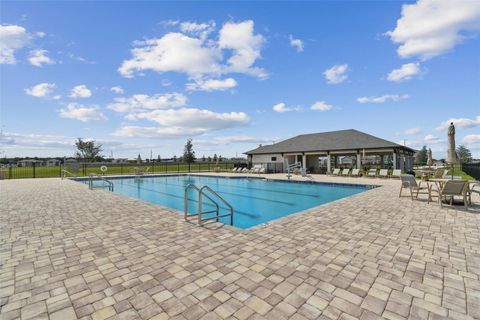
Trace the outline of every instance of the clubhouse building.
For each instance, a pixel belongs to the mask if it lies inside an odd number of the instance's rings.
[[[376,166],[382,168],[389,168],[400,169],[404,172],[412,171],[415,150],[402,145],[352,129],[300,135],[271,145],[261,145],[257,148],[246,152],[249,162],[253,165],[262,165],[270,172],[284,172],[287,164],[300,163],[303,168],[315,173],[331,172],[333,168],[341,167],[345,168],[349,167],[362,168],[362,166]]]

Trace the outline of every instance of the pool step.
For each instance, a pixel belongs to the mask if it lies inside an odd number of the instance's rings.
[[[225,217],[230,217],[230,225],[233,225],[233,215],[234,211],[232,206],[222,197],[212,189],[209,186],[205,185],[200,188],[193,184],[189,184],[185,187],[184,194],[184,218],[187,222],[187,219],[192,217],[197,216],[199,225],[202,226],[203,222],[214,220],[219,223],[219,219]],[[198,193],[198,213],[188,213],[188,206],[189,200],[188,193],[189,189],[195,189]],[[203,211],[203,198],[206,198],[215,205],[215,210]],[[229,208],[229,213],[227,214],[220,215],[220,207],[217,200],[216,202],[211,196],[218,199]],[[215,214],[214,216],[208,217],[204,217],[208,214]],[[211,195],[206,194],[207,192]]]

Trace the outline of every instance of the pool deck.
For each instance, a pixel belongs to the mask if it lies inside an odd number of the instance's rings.
[[[200,227],[184,221],[182,216],[162,207],[101,190],[88,190],[86,185],[69,180],[51,179],[0,180],[0,293],[1,319],[44,319],[61,320],[78,319],[340,319],[480,319],[480,196],[473,196],[474,207],[468,211],[456,208],[441,209],[437,203],[430,203],[398,197],[399,180],[314,176],[314,181],[376,184],[380,187],[244,231],[228,227]],[[285,179],[285,175],[276,174],[267,177]]]

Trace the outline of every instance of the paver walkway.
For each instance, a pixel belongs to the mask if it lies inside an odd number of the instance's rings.
[[[480,210],[477,206],[472,212],[450,209],[441,209],[435,204],[398,197],[399,181],[376,180],[382,187],[313,209],[309,212],[284,218],[265,226],[243,231],[225,227],[214,230],[200,227],[184,222],[182,216],[161,207],[100,190],[89,191],[85,185],[73,181],[54,179],[0,181],[1,228],[0,233],[0,291],[1,319],[187,319],[375,319],[379,318],[396,319],[480,319]],[[373,182],[367,179],[314,177],[323,181]]]

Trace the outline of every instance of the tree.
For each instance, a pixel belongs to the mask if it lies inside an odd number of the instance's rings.
[[[78,139],[75,143],[77,150],[75,154],[78,160],[86,162],[93,162],[97,160],[101,161],[104,157],[101,155],[102,149],[102,144],[97,144],[94,140],[88,141],[83,140],[82,138],[78,138]]]
[[[202,161],[203,162],[207,161],[206,160],[205,154],[204,156],[203,154]]]
[[[467,147],[463,145],[459,145],[456,150],[456,151],[459,156],[461,162],[464,163],[468,163],[472,161],[472,156],[471,152]]]
[[[158,155],[157,160],[159,162],[161,162],[161,157],[162,156]]]
[[[137,164],[141,164],[142,163],[142,159],[140,154],[138,154],[137,160]]]
[[[218,158],[217,154],[214,154],[213,158],[213,162],[217,162]]]
[[[175,154],[173,157],[173,162],[177,162],[177,158]]]
[[[193,149],[192,139],[188,139],[184,147],[184,151],[183,158],[184,162],[191,163],[193,163],[195,159],[195,152]]]
[[[207,156],[209,157],[207,158],[208,162],[212,162],[212,157],[211,156]]]
[[[423,146],[421,150],[417,152],[416,156],[415,161],[417,164],[424,165],[426,164],[428,159],[427,148],[426,146]]]

